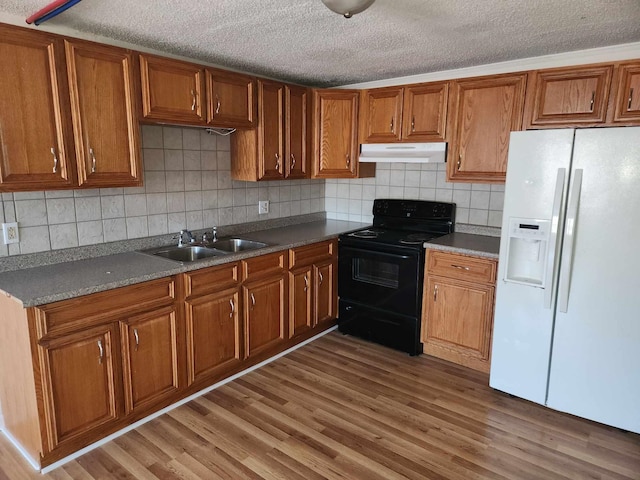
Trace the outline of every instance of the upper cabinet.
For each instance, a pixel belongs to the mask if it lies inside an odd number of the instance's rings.
[[[237,131],[231,138],[232,165],[231,170],[232,177],[237,180],[253,181],[264,180],[275,180],[287,178],[308,178],[308,94],[306,89],[268,80],[257,80],[258,100],[258,125],[256,129]]]
[[[244,75],[215,69],[206,69],[206,88],[208,101],[207,116],[207,124],[218,127],[249,128],[255,126],[256,109],[255,88],[254,78]]]
[[[413,142],[424,141],[445,141],[448,92],[449,82],[438,82],[397,87],[381,88],[363,91],[361,97],[360,120],[360,139],[362,143],[390,142],[407,141]]]
[[[358,161],[358,148],[357,127],[359,90],[340,90],[313,90],[313,149],[312,178],[355,178],[359,176],[373,176],[375,171],[372,163],[363,168],[359,168]]]
[[[511,74],[458,80],[452,82],[449,107],[449,120],[450,140],[448,152],[448,164],[447,177],[449,181],[489,183],[501,183],[505,181],[510,131],[521,130],[524,98],[527,74]]]
[[[141,92],[142,96],[142,117],[145,119],[179,124],[202,125],[206,124],[205,112],[203,108],[204,102],[204,68],[200,66],[181,61],[148,55],[140,55]]]
[[[142,184],[138,120],[136,114],[136,85],[133,65],[134,59],[132,51],[92,43],[73,40],[65,42],[71,103],[71,110],[75,140],[78,175],[78,185],[85,187],[137,186]]]
[[[616,66],[613,87],[615,94],[612,95],[614,99],[613,103],[610,102],[609,117],[609,122],[614,125],[627,124],[640,124],[640,62],[636,61],[634,62],[622,63]]]
[[[64,67],[64,46],[61,38],[45,33],[0,24],[0,57],[2,61],[0,72],[0,191],[37,190],[71,187],[74,180],[74,159],[71,144],[71,128],[68,110],[67,76]]]
[[[535,71],[531,73],[530,82],[527,92],[525,115],[525,128],[547,128],[575,126],[596,126],[605,123],[613,67],[609,65],[588,67],[575,67]]]

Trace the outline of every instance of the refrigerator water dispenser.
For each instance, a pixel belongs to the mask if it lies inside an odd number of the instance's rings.
[[[509,221],[509,226],[507,252],[507,264],[504,281],[544,288],[545,270],[550,224],[549,220],[511,217]]]

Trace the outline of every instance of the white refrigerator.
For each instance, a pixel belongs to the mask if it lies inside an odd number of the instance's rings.
[[[640,127],[514,131],[510,141],[501,239],[490,377],[490,385],[494,388],[561,411],[640,434]]]

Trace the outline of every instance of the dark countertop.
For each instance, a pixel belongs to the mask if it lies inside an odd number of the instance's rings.
[[[334,238],[343,233],[365,227],[369,224],[334,220],[326,220],[294,225],[242,234],[242,238],[269,243],[268,247],[252,251],[226,255],[184,264],[170,260],[137,252],[128,252],[0,273],[0,290],[20,301],[25,307],[36,306],[173,275],[188,271],[231,262],[246,258],[253,257]]]
[[[483,257],[487,258],[498,259],[499,255],[500,237],[455,232],[432,240],[423,244],[425,248]]]

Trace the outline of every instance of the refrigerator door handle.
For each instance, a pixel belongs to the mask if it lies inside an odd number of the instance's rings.
[[[563,313],[567,313],[568,307],[569,295],[574,248],[575,242],[576,225],[583,174],[583,169],[576,169],[574,173],[573,187],[570,192],[565,230],[565,247],[563,250],[563,261],[561,266],[558,305],[559,311]]]
[[[552,306],[554,284],[558,281],[554,269],[558,252],[560,247],[558,243],[559,237],[558,232],[564,189],[566,173],[566,168],[559,168],[557,174],[555,192],[553,203],[552,212],[549,244],[549,252],[547,256],[547,261],[545,279],[544,307],[549,310]]]

